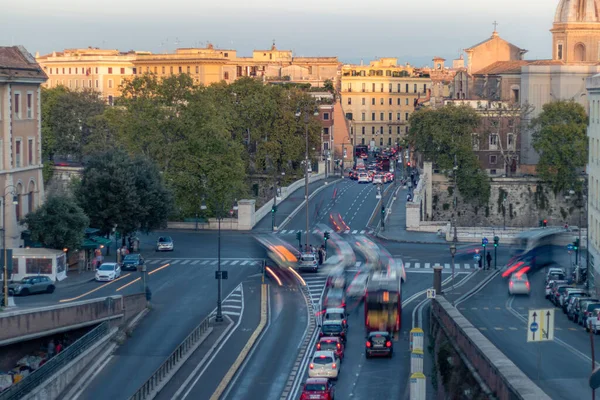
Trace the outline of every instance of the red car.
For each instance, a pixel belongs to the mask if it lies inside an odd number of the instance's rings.
[[[340,337],[321,337],[315,346],[318,351],[331,351],[335,352],[341,362],[344,357],[344,353],[345,347]]]
[[[309,378],[305,382],[300,399],[303,400],[334,400],[334,387],[331,382],[328,378]]]

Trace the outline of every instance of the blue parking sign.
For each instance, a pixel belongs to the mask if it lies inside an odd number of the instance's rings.
[[[479,261],[481,259],[481,255],[479,254],[475,254],[474,256],[474,260],[477,261]]]

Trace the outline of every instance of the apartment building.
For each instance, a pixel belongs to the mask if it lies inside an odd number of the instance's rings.
[[[89,47],[85,49],[70,49],[41,56],[36,54],[36,60],[42,67],[49,79],[44,86],[52,88],[61,85],[73,90],[86,89],[92,89],[98,91],[109,104],[113,103],[115,98],[120,97],[120,85],[128,78],[134,76],[134,66],[133,62],[137,56],[145,53],[132,51],[125,53],[115,50],[108,50]]]
[[[432,82],[430,76],[424,77],[413,67],[397,65],[397,58],[380,58],[366,66],[360,65],[343,65],[341,76],[341,103],[346,117],[350,122],[350,138],[358,144],[366,144],[372,147],[388,147],[394,145],[407,133],[409,128],[408,123],[410,115],[421,102],[429,99]]]
[[[588,163],[586,170],[588,174],[587,216],[588,228],[588,247],[589,267],[588,278],[591,284],[590,288],[596,287],[595,283],[599,277],[600,267],[595,265],[595,260],[600,260],[600,73],[587,79],[587,88],[588,100],[590,105],[589,114],[589,121],[587,134],[589,142]]]
[[[38,207],[43,202],[44,192],[41,153],[40,85],[47,81],[47,76],[31,55],[21,46],[0,47],[0,187],[1,227],[6,231],[6,248],[18,248],[21,241],[22,228],[19,223],[25,215]]]

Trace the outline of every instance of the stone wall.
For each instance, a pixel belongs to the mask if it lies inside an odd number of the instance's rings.
[[[539,221],[544,219],[548,220],[548,226],[562,226],[566,223],[572,226],[586,226],[585,214],[581,214],[575,197],[564,196],[560,194],[556,196],[551,190],[542,186],[539,180],[532,178],[491,178],[491,198],[487,206],[475,206],[462,200],[458,192],[457,211],[456,219],[458,226],[488,226],[529,227],[539,226]],[[453,216],[453,184],[443,175],[433,173],[432,186],[432,221],[450,221]],[[506,200],[503,208],[503,200],[505,196]]]

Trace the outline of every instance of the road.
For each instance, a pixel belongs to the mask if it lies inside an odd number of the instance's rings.
[[[584,328],[568,320],[561,309],[555,308],[555,338],[554,342],[536,343],[526,343],[528,309],[553,308],[553,304],[545,299],[544,286],[544,270],[529,274],[531,289],[531,296],[509,296],[507,282],[502,276],[497,276],[480,292],[458,306],[459,311],[530,378],[535,382],[553,399],[579,399],[590,398],[591,392],[588,385],[588,378],[591,371],[591,359],[590,338]]]

